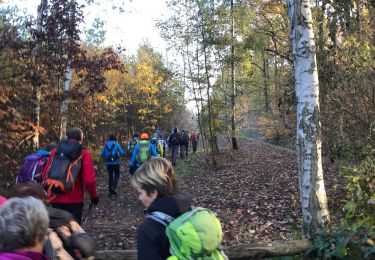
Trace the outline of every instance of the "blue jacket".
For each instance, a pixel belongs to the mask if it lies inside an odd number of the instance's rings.
[[[110,147],[112,147],[114,143],[116,143],[116,147],[115,148],[117,152],[118,152],[120,156],[124,156],[125,155],[123,150],[119,144],[114,141],[110,141],[112,140],[108,141],[107,141],[104,146],[101,153],[101,157],[105,159],[107,156],[108,151]],[[106,161],[106,165],[119,165],[120,163],[120,158],[114,161],[108,162],[110,161]]]
[[[133,167],[135,164],[137,168],[142,164],[137,162],[136,163],[136,159],[138,152],[138,143],[137,143],[134,148],[132,156],[130,163],[130,167]],[[158,154],[156,148],[154,144],[150,143],[150,147],[151,155],[155,157],[158,157]]]

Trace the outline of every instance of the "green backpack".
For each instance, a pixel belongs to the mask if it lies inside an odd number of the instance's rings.
[[[207,209],[198,207],[186,212],[177,218],[175,219],[167,214],[157,211],[151,213],[146,216],[146,218],[150,218],[165,226],[166,226],[166,234],[169,239],[172,256],[168,257],[168,260],[187,260],[191,259],[204,260],[227,260],[228,258],[221,249],[222,235],[222,230],[220,222],[217,218],[214,213]]]
[[[150,142],[146,140],[140,140],[142,141],[138,141],[138,153],[136,159],[137,162],[139,163],[143,163],[147,161],[151,158],[150,147]]]

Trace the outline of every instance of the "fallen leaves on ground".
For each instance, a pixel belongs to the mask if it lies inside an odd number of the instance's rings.
[[[184,168],[184,174],[178,176],[180,189],[193,195],[194,199],[194,206],[206,207],[216,212],[222,224],[224,237],[222,242],[225,246],[242,243],[259,242],[267,242],[301,237],[301,209],[299,199],[297,165],[294,151],[260,142],[246,139],[239,139],[238,144],[241,150],[235,151],[232,159],[230,152],[224,139],[220,139],[219,143],[221,151],[217,158],[218,164],[214,167],[208,164],[203,157],[203,153],[199,153],[186,159],[189,163],[178,161]],[[111,250],[136,248],[136,230],[143,217],[143,208],[130,185],[127,167],[123,167],[118,190],[119,194],[116,198],[107,198],[107,174],[105,170],[97,171],[98,183],[98,189],[101,196],[99,206],[93,210],[84,227],[87,232],[97,242],[98,250],[111,249]],[[337,165],[324,165],[325,181],[331,212],[338,213],[342,207],[343,188],[342,181],[338,175]]]

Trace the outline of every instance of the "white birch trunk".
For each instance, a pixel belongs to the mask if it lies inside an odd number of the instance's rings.
[[[63,99],[61,103],[61,115],[60,134],[60,140],[66,138],[68,119],[68,94],[70,89],[72,76],[71,67],[71,61],[68,54],[66,72],[65,77],[64,88]]]
[[[322,228],[329,219],[329,213],[323,177],[321,151],[321,131],[319,117],[319,87],[314,38],[312,23],[311,6],[310,0],[288,0],[288,9],[291,22],[291,38],[295,71],[297,106],[297,118],[296,151],[297,155],[300,189],[300,197],[302,206],[303,226],[305,236],[310,239],[314,237],[318,228]]]
[[[43,24],[43,14],[47,6],[47,0],[41,0],[41,1],[37,9],[36,32],[36,40],[35,47],[33,51],[35,62],[36,70],[35,68],[33,79],[33,109],[32,113],[33,117],[33,122],[36,128],[34,130],[34,135],[32,141],[33,149],[36,150],[39,148],[39,138],[40,116],[41,88],[42,86],[40,72],[40,62],[41,48],[42,44],[40,36],[42,34]]]

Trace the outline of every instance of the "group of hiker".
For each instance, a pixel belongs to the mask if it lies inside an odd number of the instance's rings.
[[[189,142],[191,142],[193,150],[193,153],[196,153],[197,149],[198,142],[199,136],[197,132],[193,132],[189,137],[189,133],[187,131],[183,130],[179,133],[176,127],[175,127],[170,135],[168,139],[168,147],[170,148],[172,165],[174,166],[176,165],[177,157],[177,153],[179,152],[181,160],[182,158],[183,160],[184,156],[188,156],[189,146]]]
[[[37,163],[31,167],[32,158],[26,157],[13,190],[16,195],[10,196],[0,204],[0,259],[77,259],[94,256],[95,248],[93,242],[84,232],[81,226],[84,201],[84,188],[90,196],[90,208],[99,202],[94,164],[90,152],[82,146],[84,132],[75,126],[68,131],[67,138],[55,146],[51,145]],[[195,153],[199,135],[194,133],[189,136],[185,130],[179,133],[175,127],[166,140],[161,132],[156,131],[151,137],[146,133],[133,136],[133,144],[129,142],[125,152],[112,134],[102,149],[101,156],[105,159],[108,173],[108,196],[117,195],[117,187],[120,175],[120,157],[127,155],[129,159],[130,183],[137,192],[138,198],[145,208],[145,217],[138,228],[137,237],[138,260],[152,259],[194,259],[202,257],[206,259],[227,259],[220,247],[222,234],[220,222],[210,210],[192,207],[192,197],[178,189],[174,167],[178,149],[181,159],[188,154],[189,140]],[[167,146],[171,154],[172,162],[164,158]],[[21,237],[26,232],[29,236]],[[184,235],[190,234],[188,240]],[[46,152],[50,156],[46,160]],[[26,179],[25,175],[33,175]],[[25,169],[28,162],[29,170]],[[9,235],[9,240],[3,239]]]
[[[70,259],[93,258],[95,254],[95,242],[86,234],[81,226],[84,201],[84,188],[88,193],[91,199],[90,205],[97,205],[99,201],[99,195],[97,191],[96,176],[92,156],[88,150],[83,147],[83,132],[80,128],[74,127],[67,132],[67,138],[56,145],[52,144],[44,151],[38,151],[32,156],[27,156],[20,168],[16,182],[6,200],[3,198],[0,207],[0,260],[16,259],[20,260],[35,259]],[[45,157],[49,154],[48,159]]]

